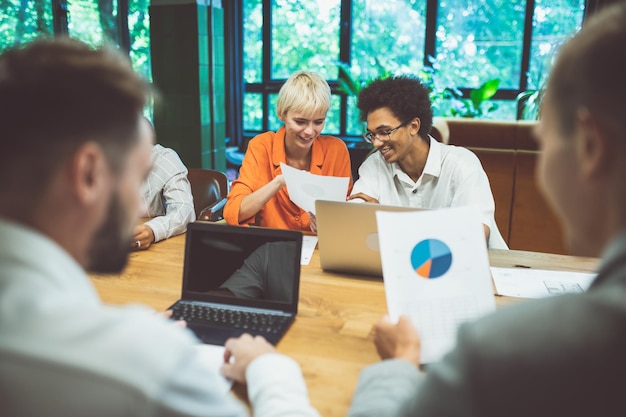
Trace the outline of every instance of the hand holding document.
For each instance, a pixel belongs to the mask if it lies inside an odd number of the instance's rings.
[[[408,315],[420,334],[422,347],[420,363],[428,363],[438,360],[455,345],[457,328],[463,322],[474,319],[495,310],[495,299],[493,293],[486,243],[478,209],[474,207],[463,207],[426,211],[402,212],[376,212],[382,266],[387,304],[391,320],[396,321],[400,315]]]
[[[285,164],[280,164],[290,198],[293,202],[305,211],[315,214],[315,200],[345,201],[348,191],[349,181],[349,177],[338,177],[317,175],[304,171],[296,169]]]

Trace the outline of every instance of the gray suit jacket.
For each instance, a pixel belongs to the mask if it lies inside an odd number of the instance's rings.
[[[626,231],[607,250],[597,278],[586,293],[560,296],[511,306],[476,322],[462,326],[458,334],[457,347],[440,362],[430,365],[425,375],[404,360],[386,360],[367,368],[362,372],[349,416],[481,416],[518,416],[522,417],[557,416],[626,416],[626,274]]]

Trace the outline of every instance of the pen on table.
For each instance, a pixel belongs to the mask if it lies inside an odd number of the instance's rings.
[[[514,267],[519,268],[528,268],[528,269],[532,267],[520,264],[515,264]]]

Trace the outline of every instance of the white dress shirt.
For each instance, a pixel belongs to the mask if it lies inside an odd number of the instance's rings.
[[[191,331],[175,326],[149,309],[137,306],[120,307],[103,305],[85,272],[61,247],[36,231],[0,219],[0,409],[3,415],[14,417],[35,416],[93,417],[120,416],[246,416],[248,411],[230,394],[225,394],[216,374],[203,360],[197,348],[198,342]],[[306,387],[297,364],[289,358],[278,354],[268,354],[255,359],[247,369],[248,391],[256,416],[296,415],[301,416],[318,416],[317,412],[309,404]]]
[[[188,171],[175,151],[157,144],[153,148],[152,154],[153,158],[153,167],[147,179],[142,186],[141,192],[144,200],[145,210],[144,217],[155,217],[144,224],[151,228],[155,237],[155,242],[186,232],[186,225],[196,219],[190,184],[187,177]]]
[[[465,148],[443,144],[431,138],[429,151],[422,175],[415,182],[402,170],[398,163],[387,163],[379,152],[370,155],[359,168],[359,178],[354,185],[352,194],[363,193],[378,200],[380,204],[430,209],[476,205],[481,210],[481,222],[490,228],[489,248],[508,249],[508,248],[498,229],[494,219],[495,205],[488,178],[475,154]]]

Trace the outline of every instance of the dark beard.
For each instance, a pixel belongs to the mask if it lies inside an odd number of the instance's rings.
[[[91,272],[104,274],[119,273],[123,270],[127,263],[131,239],[130,230],[126,236],[124,224],[125,214],[117,193],[112,196],[106,220],[95,234],[88,252],[89,258],[87,269]]]

